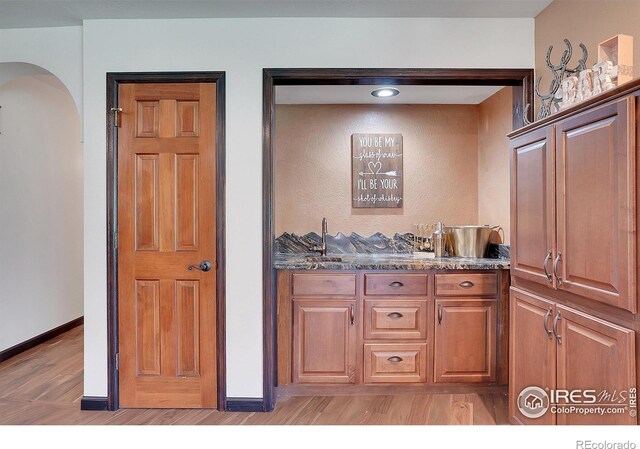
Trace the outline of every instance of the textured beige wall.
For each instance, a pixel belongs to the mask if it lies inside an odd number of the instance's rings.
[[[319,233],[322,216],[327,216],[330,234],[355,232],[365,235],[378,231],[388,234],[411,231],[413,222],[430,223],[440,220],[450,224],[477,224],[478,213],[478,107],[471,105],[277,105],[276,112],[275,154],[275,231],[277,236],[284,232],[305,233],[314,230]],[[351,204],[351,133],[399,133],[403,134],[404,204],[403,209],[352,209]]]
[[[640,76],[640,0],[624,1],[610,0],[602,1],[555,0],[535,18],[535,63],[536,77],[542,76],[540,87],[541,92],[546,93],[549,88],[552,77],[545,61],[548,46],[553,45],[551,60],[552,64],[558,64],[565,47],[562,39],[567,38],[571,43],[574,51],[569,66],[574,68],[582,54],[578,43],[584,43],[588,51],[587,67],[593,65],[597,60],[597,48],[599,43],[617,34],[626,34],[634,37],[634,77]],[[539,110],[539,103],[536,97],[535,111]]]
[[[512,130],[512,87],[505,87],[479,105],[478,142],[478,220],[479,224],[501,225],[505,232],[505,244],[510,242],[510,181],[509,144],[506,134]]]

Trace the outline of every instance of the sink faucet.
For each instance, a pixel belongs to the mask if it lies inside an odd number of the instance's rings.
[[[320,246],[313,246],[312,251],[320,252],[321,256],[326,256],[327,252],[327,244],[326,240],[327,234],[327,219],[325,216],[322,220],[322,242]]]

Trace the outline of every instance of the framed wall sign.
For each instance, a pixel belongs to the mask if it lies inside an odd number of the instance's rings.
[[[352,208],[403,208],[403,147],[401,134],[358,133],[352,135]]]

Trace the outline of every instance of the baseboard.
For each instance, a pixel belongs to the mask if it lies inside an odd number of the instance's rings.
[[[227,402],[226,411],[235,412],[261,412],[265,411],[264,407],[264,403],[262,398],[227,398]]]
[[[83,396],[81,400],[80,409],[84,411],[108,411],[108,397]]]
[[[47,341],[78,326],[83,324],[84,320],[83,316],[78,318],[39,335],[0,352],[0,363]]]

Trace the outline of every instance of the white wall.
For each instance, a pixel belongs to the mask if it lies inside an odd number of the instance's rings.
[[[75,102],[78,111],[82,116],[82,27],[69,27],[10,29],[0,29],[0,62],[21,62],[33,64],[44,68],[60,79],[70,92]]]
[[[80,141],[80,120],[72,97],[58,79],[51,75],[21,76],[0,86],[0,215],[0,324],[0,351],[82,316],[83,312],[83,264],[82,147]]]
[[[261,262],[262,234],[261,199],[262,67],[485,67],[532,68],[534,63],[534,19],[306,19],[237,19],[84,21],[83,38],[85,169],[84,197],[85,213],[85,395],[105,396],[107,392],[106,261],[105,72],[125,71],[223,70],[227,72],[227,168],[227,369],[228,395],[232,397],[262,397],[262,289]]]

